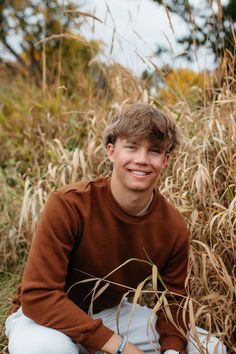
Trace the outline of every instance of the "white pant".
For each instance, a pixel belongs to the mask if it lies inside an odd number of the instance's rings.
[[[51,328],[39,325],[24,315],[21,308],[17,312],[10,315],[6,321],[6,334],[9,340],[8,348],[10,354],[84,354],[88,352],[80,345],[73,342],[71,338],[61,332]],[[157,333],[154,333],[148,324],[148,320],[151,315],[151,310],[144,306],[137,305],[134,314],[131,324],[128,331],[128,340],[139,347],[142,351],[149,354],[158,353],[157,345],[152,342],[157,343],[159,337]],[[208,338],[207,331],[198,328],[198,336],[205,349],[205,353],[218,354],[226,354],[225,346],[215,337]],[[93,318],[102,318],[104,325],[117,332],[116,317],[117,307],[98,312]],[[119,317],[119,334],[127,334],[127,326],[129,322],[132,305],[126,301],[121,306]],[[200,353],[194,344],[191,334],[189,334],[188,353],[193,354]],[[154,317],[152,328],[154,328],[155,319]]]

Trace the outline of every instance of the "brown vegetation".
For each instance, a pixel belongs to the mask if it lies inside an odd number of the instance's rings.
[[[19,80],[15,81],[8,96],[9,84],[5,80],[4,89],[1,93],[1,164],[0,177],[2,186],[1,191],[1,287],[0,291],[2,300],[1,319],[2,324],[7,314],[11,299],[20,277],[22,268],[38,218],[50,191],[61,185],[86,178],[109,174],[110,167],[105,158],[102,135],[110,114],[119,108],[123,103],[141,101],[156,102],[145,90],[144,83],[139,81],[122,68],[116,68],[112,76],[111,86],[114,91],[116,81],[118,93],[108,100],[97,93],[92,83],[86,83],[87,96],[80,97],[75,94],[75,98],[68,97],[64,88],[58,88],[59,94],[48,91],[45,98],[37,88],[28,85]],[[176,206],[183,214],[190,229],[191,237],[191,249],[189,271],[195,322],[221,337],[228,346],[229,353],[235,352],[233,337],[235,322],[235,252],[236,208],[236,125],[235,121],[236,104],[235,94],[226,88],[218,91],[214,99],[192,109],[190,105],[180,100],[171,107],[165,106],[165,101],[161,103],[179,123],[183,136],[183,143],[179,150],[172,158],[168,169],[161,182],[160,189]]]
[[[183,136],[181,148],[173,155],[168,168],[160,183],[160,190],[171,200],[184,216],[190,230],[191,246],[189,269],[189,278],[191,286],[191,297],[187,298],[186,307],[190,312],[192,325],[197,324],[217,335],[226,343],[229,353],[235,353],[234,335],[236,322],[235,297],[236,176],[236,96],[232,89],[234,82],[226,74],[222,85],[207,88],[201,78],[201,86],[196,79],[194,90],[199,93],[197,101],[189,96],[186,100],[183,94],[176,93],[177,99],[166,102],[165,97],[157,92],[155,96],[150,95],[145,82],[134,77],[131,73],[120,66],[93,66],[91,62],[85,72],[83,67],[72,68],[69,77],[73,77],[73,86],[69,88],[63,84],[40,88],[31,83],[23,81],[21,77],[15,78],[2,75],[2,84],[0,90],[0,182],[2,187],[0,193],[0,264],[1,285],[0,289],[1,307],[0,315],[2,331],[4,321],[7,315],[13,294],[20,280],[24,264],[37,221],[50,191],[62,185],[78,180],[110,174],[110,166],[106,159],[103,145],[102,134],[110,116],[125,103],[138,102],[149,102],[165,109],[178,121]],[[150,290],[142,290],[145,283],[135,290],[134,300],[138,301],[142,291],[149,294]],[[6,340],[2,334],[0,348],[4,353],[6,349]],[[105,85],[100,85],[96,75],[102,75]],[[150,268],[151,281],[158,271]],[[151,288],[151,292],[157,292],[155,279]],[[144,297],[150,306],[154,305],[151,300]],[[163,302],[155,305],[160,307]],[[206,94],[210,89],[211,95]]]

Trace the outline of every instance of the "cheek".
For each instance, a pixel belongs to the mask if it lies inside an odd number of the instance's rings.
[[[164,164],[163,160],[160,160],[153,162],[153,165],[156,170],[163,170],[161,169],[165,168],[165,162]]]
[[[122,174],[127,172],[129,166],[129,162],[125,159],[118,159],[120,160],[115,160],[113,164],[113,170],[117,172],[116,173]]]

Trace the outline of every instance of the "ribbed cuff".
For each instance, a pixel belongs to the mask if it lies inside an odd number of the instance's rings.
[[[164,338],[161,344],[161,353],[163,353],[169,349],[176,350],[174,351],[180,352],[184,351],[186,347],[186,343],[184,340],[177,336],[170,336]]]

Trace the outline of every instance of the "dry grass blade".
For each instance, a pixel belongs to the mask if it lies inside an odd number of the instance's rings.
[[[22,229],[23,223],[25,223],[25,224],[28,229],[29,225],[29,216],[28,209],[30,201],[30,197],[31,189],[29,180],[27,180],[25,184],[25,188],[24,193],[22,205],[20,218],[19,225],[19,235]]]
[[[169,12],[165,1],[163,0],[162,1],[162,3],[165,9],[165,11],[167,15],[170,26],[171,29],[173,34],[175,34],[173,25],[172,24],[171,18]]]
[[[105,293],[105,291],[109,286],[111,284],[107,283],[103,285],[95,294],[93,300],[95,301],[104,291]]]
[[[135,292],[132,303],[132,309],[129,320],[127,328],[127,337],[128,335],[128,331],[130,327],[133,317],[137,303],[141,296],[142,292],[143,289],[145,285],[151,278],[151,276],[149,276],[140,283],[138,285],[135,291]]]
[[[158,270],[156,265],[154,264],[153,263],[152,270],[152,283],[153,289],[155,294],[157,295],[157,286],[158,274]]]
[[[84,283],[91,282],[95,282],[101,279],[99,278],[92,277],[92,278],[85,279],[74,283],[68,288],[67,293],[69,293],[74,287]]]
[[[110,48],[110,56],[112,54],[113,50],[115,37],[116,31],[116,27],[114,27],[112,34],[112,38]]]
[[[147,329],[147,333],[149,333],[149,327],[154,334],[155,334],[156,331],[155,330],[153,327],[153,322],[154,318],[159,310],[163,304],[163,300],[165,296],[167,291],[166,290],[159,296],[161,297],[158,297],[157,301],[152,309],[152,311],[151,315],[148,320]],[[154,343],[151,341],[152,344],[154,349],[156,350],[160,349],[155,347],[157,347],[158,340],[156,340],[156,343]]]
[[[151,265],[151,263],[145,260],[136,258],[131,258],[127,260],[120,265],[109,273],[103,278],[102,279],[104,280],[108,278],[109,277],[118,270],[126,265],[131,262],[145,263]]]
[[[153,320],[154,316],[156,316],[156,314],[160,308],[161,308],[163,304],[164,298],[166,295],[167,291],[165,290],[158,298],[153,308],[152,309],[152,313],[148,321],[148,326],[150,326]]]
[[[93,316],[93,305],[95,297],[96,291],[99,286],[101,282],[101,279],[98,279],[96,282],[94,287],[92,291],[92,295],[90,304],[88,312],[90,316]],[[87,297],[89,295],[88,293]]]
[[[90,304],[88,313],[92,316],[93,314],[93,304],[96,299],[108,288],[110,284],[108,283],[104,284],[98,291],[96,291],[97,289],[100,284],[101,280],[98,280],[95,285],[94,289],[92,293],[92,296]]]
[[[223,16],[223,11],[221,3],[221,0],[217,0],[218,12],[218,19],[221,20]]]
[[[70,13],[75,14],[76,14],[86,17],[88,17],[100,22],[101,23],[103,23],[103,21],[94,15],[90,13],[83,12],[79,10],[75,10],[77,9],[73,10],[66,10],[62,11],[66,14],[67,13],[72,14]]]
[[[182,318],[185,328],[187,328],[189,324],[188,322],[187,324],[187,318],[188,318],[187,314],[190,312],[188,312],[189,304],[189,297],[186,297],[186,299],[183,299],[181,305],[180,303],[180,308],[181,306],[183,310],[182,314]]]
[[[122,297],[120,302],[118,306],[118,308],[116,314],[116,323],[117,333],[120,334],[119,325],[120,314],[122,305],[124,301],[127,301],[127,298],[130,293],[130,291],[127,291]]]
[[[38,45],[42,43],[50,41],[50,40],[63,38],[70,39],[81,42],[82,43],[85,45],[89,45],[89,43],[81,36],[77,34],[67,33],[62,33],[60,34],[55,34],[51,36],[44,38],[41,40],[35,43],[35,45]]]
[[[195,318],[193,306],[192,299],[189,299],[189,315],[191,330],[191,332],[193,336],[194,344],[195,342],[197,346],[197,350],[201,353],[204,354],[205,352],[205,351],[199,339],[195,323]]]
[[[165,312],[166,316],[170,322],[171,323],[174,325],[183,336],[186,336],[185,332],[183,330],[178,324],[179,323],[176,323],[173,317],[172,313],[170,309],[170,306],[173,306],[174,304],[169,305],[166,295],[165,297],[164,295],[163,300],[163,306],[164,304],[163,308]],[[179,307],[179,304],[178,305]]]
[[[225,268],[222,268],[223,264],[222,259],[221,261],[217,260],[220,259],[219,254],[217,257],[219,259],[216,259],[216,257],[210,250],[208,246],[202,242],[200,241],[195,240],[193,242],[198,244],[202,246],[205,250],[207,254],[212,265],[220,279],[220,281],[226,285],[227,285],[228,290],[229,290],[233,296],[234,291],[234,286],[232,282],[232,280],[227,274],[227,272],[224,272]],[[219,264],[220,261],[220,266],[218,266]]]

